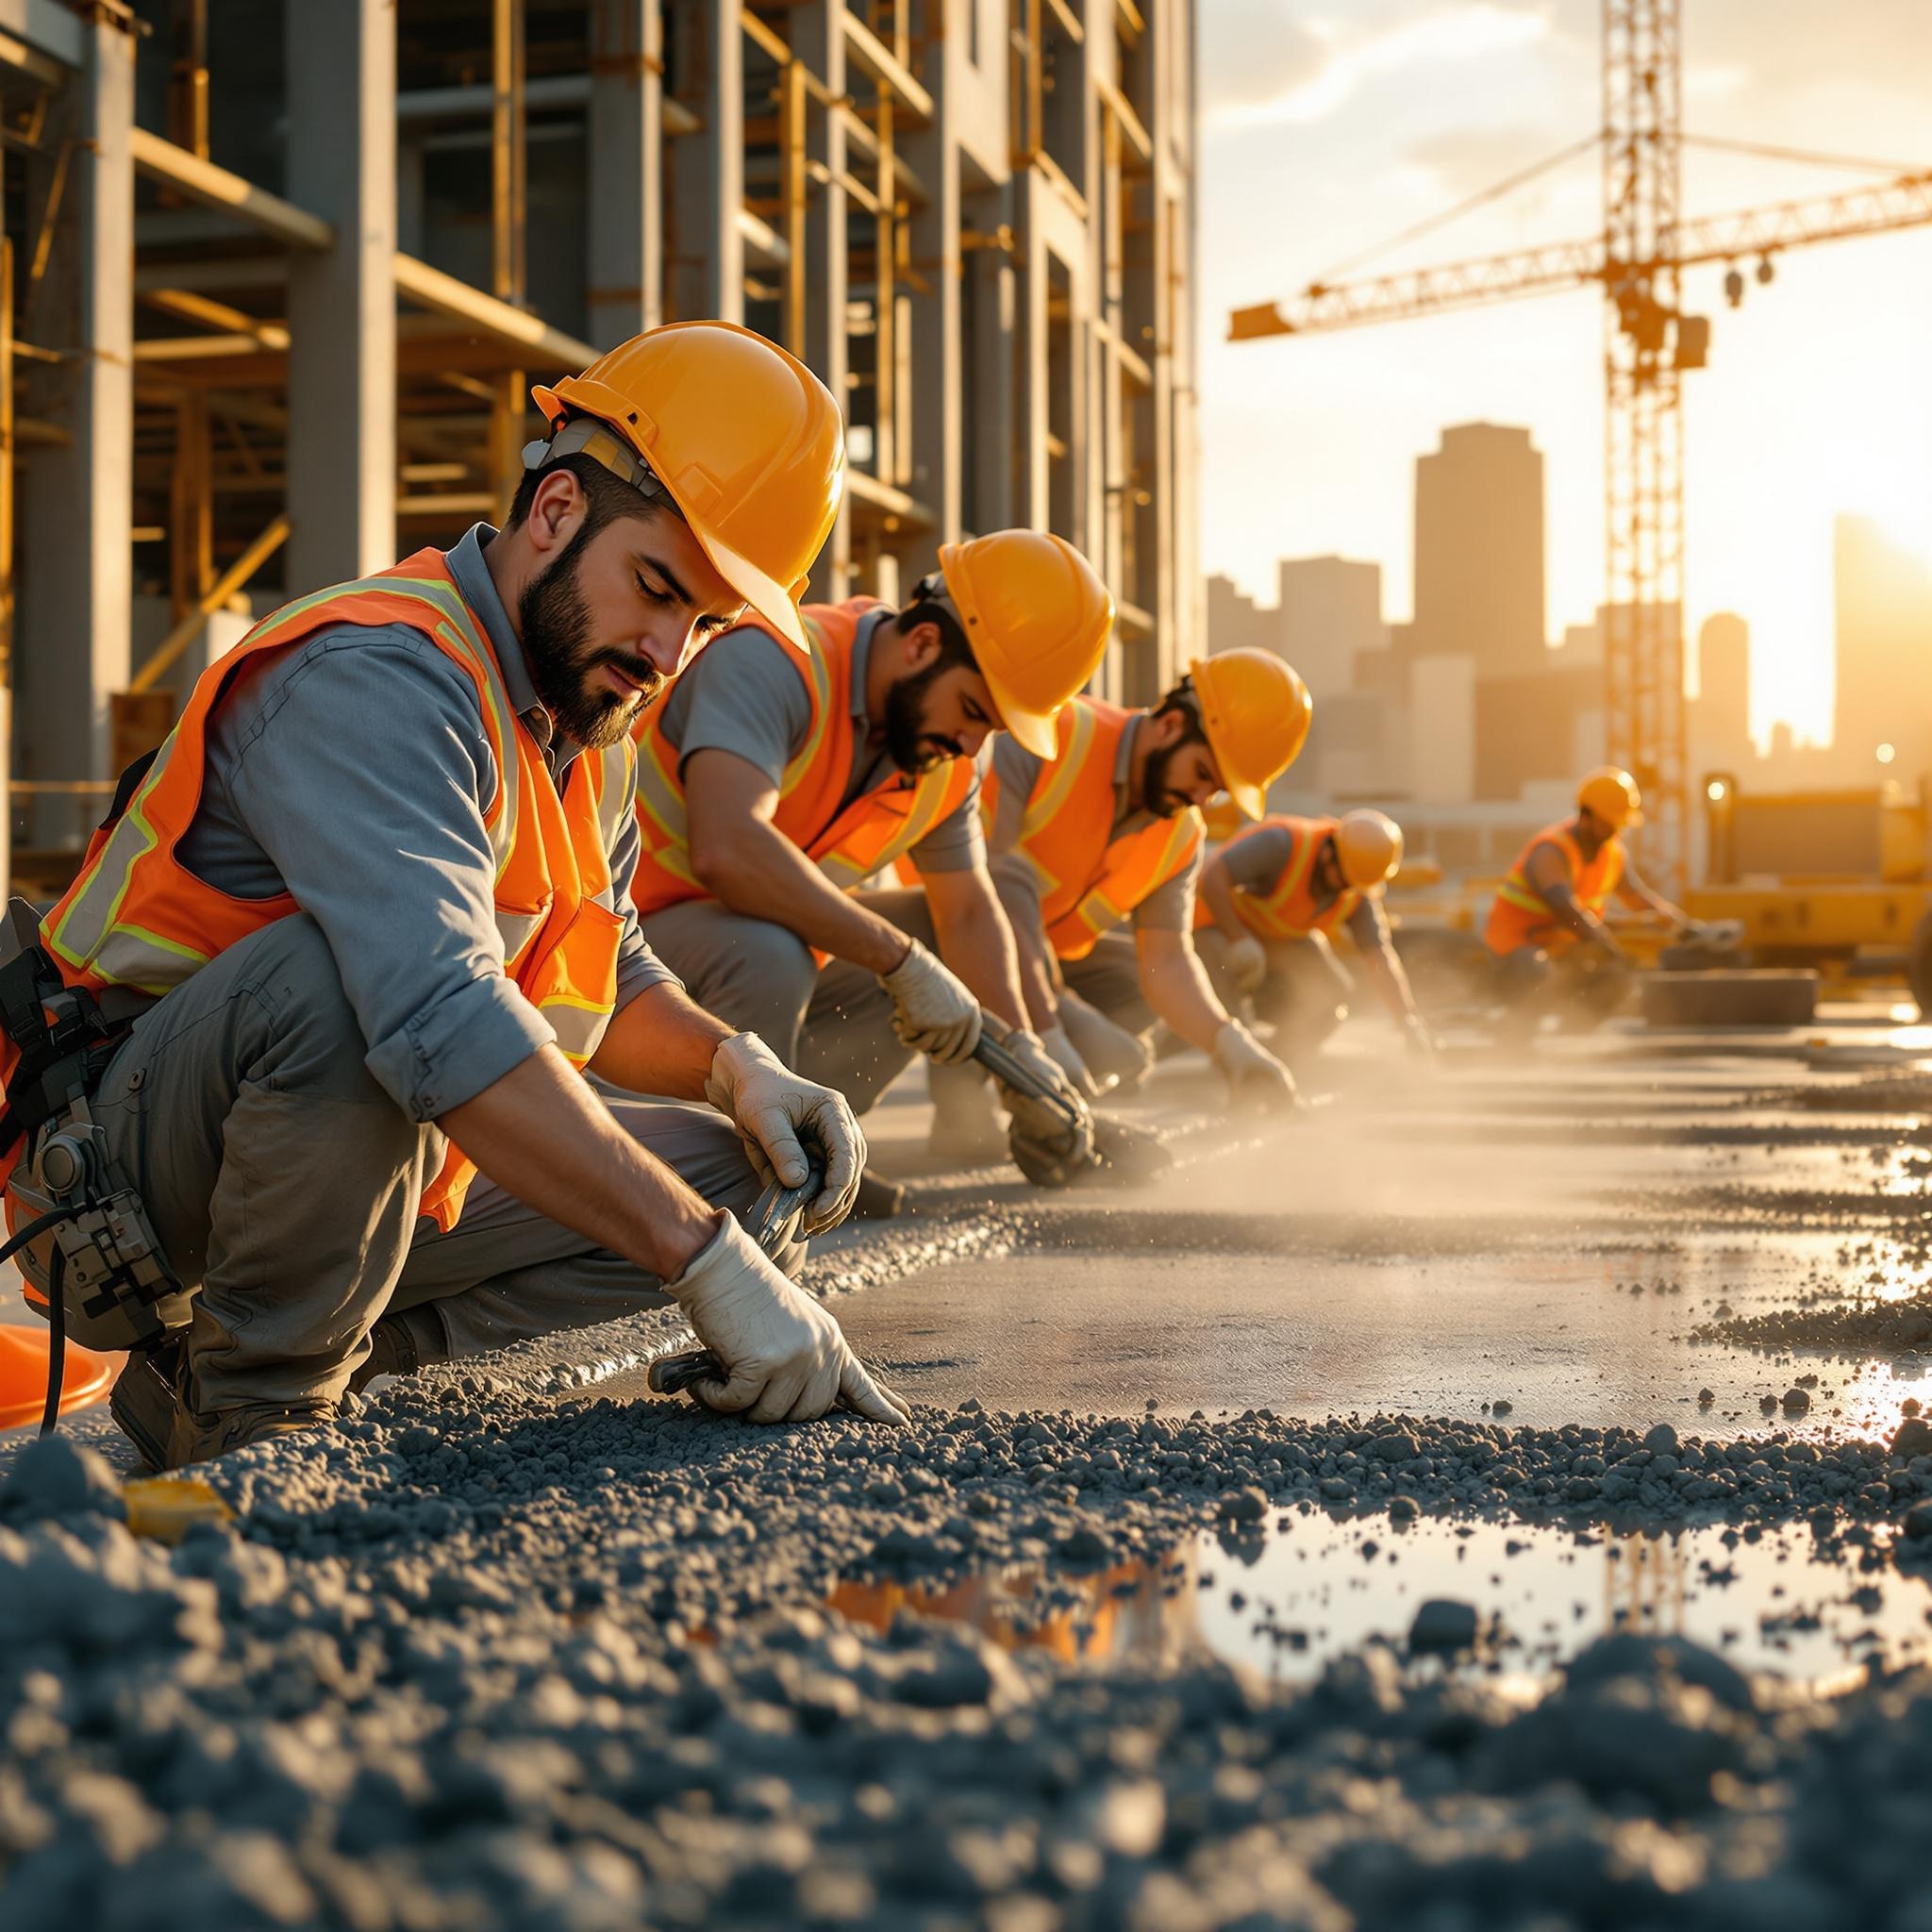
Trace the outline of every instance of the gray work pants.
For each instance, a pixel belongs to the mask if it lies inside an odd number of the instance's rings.
[[[809,946],[782,925],[728,908],[713,898],[680,902],[645,916],[641,929],[654,951],[681,979],[693,999],[727,1024],[756,1033],[798,1074],[841,1091],[857,1114],[866,1112],[915,1057],[892,1032],[892,999],[869,970],[834,958],[821,970]],[[928,947],[936,941],[924,893],[915,888],[857,893],[862,905]]]
[[[1268,971],[1259,988],[1249,996],[1235,986],[1227,967],[1228,942],[1217,928],[1208,927],[1195,932],[1195,946],[1216,994],[1230,1013],[1239,1014],[1251,1006],[1255,1019],[1274,1028],[1274,1051],[1291,1065],[1312,1055],[1346,1016],[1355,979],[1323,933],[1290,941],[1263,941]]]
[[[446,1235],[417,1214],[422,1191],[439,1171],[447,1143],[436,1127],[413,1122],[367,1071],[364,1041],[322,930],[300,915],[282,920],[230,947],[143,1016],[106,1070],[93,1103],[117,1168],[142,1197],[176,1276],[199,1285],[189,1339],[192,1406],[207,1414],[252,1401],[289,1404],[340,1396],[367,1352],[367,1331],[387,1308],[434,1304],[452,1355],[462,1355],[563,1327],[597,1322],[665,1301],[659,1281],[477,1179],[459,1224]],[[759,1189],[731,1124],[710,1109],[641,1099],[612,1107],[628,1129],[713,1204],[742,1213]]]

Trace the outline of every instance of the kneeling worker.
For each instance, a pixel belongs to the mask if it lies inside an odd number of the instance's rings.
[[[1403,845],[1401,828],[1380,811],[1363,809],[1334,818],[1271,817],[1233,837],[1206,865],[1195,940],[1211,976],[1233,1006],[1252,998],[1257,1017],[1274,1024],[1275,1042],[1292,1064],[1313,1055],[1346,1012],[1354,981],[1331,945],[1331,935],[1346,924],[1363,967],[1388,1010],[1416,1048],[1432,1053],[1436,1041],[1419,1012],[1382,909],[1382,890],[1400,866]]]
[[[1016,1031],[1012,1044],[1043,1083],[1062,1085],[1058,1071],[1026,1029],[1010,934],[988,874],[977,808],[980,749],[995,731],[1050,751],[1057,713],[1097,669],[1112,626],[1113,600],[1084,558],[1060,538],[1015,529],[948,546],[903,610],[869,597],[803,610],[813,651],[802,660],[762,625],[741,625],[711,644],[639,730],[641,858],[636,893],[647,941],[709,1009],[759,1036],[864,1111],[919,1050],[940,1064],[965,1060],[979,1041],[984,1008]],[[1062,1115],[1008,1092],[1015,1135],[1056,1141],[1067,1132]],[[860,890],[903,856],[917,869],[924,890]]]
[[[1628,958],[1602,916],[1612,896],[1633,909],[1650,912],[1682,934],[1694,925],[1687,914],[1645,884],[1629,864],[1622,834],[1643,824],[1639,788],[1627,771],[1607,765],[1591,772],[1579,785],[1576,816],[1540,832],[1524,849],[1492,903],[1484,936],[1506,995],[1513,1000],[1564,991],[1586,1007],[1608,1012],[1624,998],[1629,969]]]
[[[795,1289],[734,1220],[769,1171],[797,1186],[817,1152],[827,1178],[801,1219],[808,1229],[838,1220],[857,1188],[864,1145],[843,1103],[692,1003],[646,948],[631,907],[633,728],[639,709],[698,645],[752,608],[801,650],[792,593],[825,539],[842,483],[842,425],[833,398],[808,371],[747,329],[692,322],[640,336],[537,398],[550,421],[501,534],[479,525],[448,554],[426,548],[388,572],[300,599],[267,617],[201,677],[165,744],[129,773],[72,890],[6,964],[6,1157],[14,1223],[62,1199],[115,1197],[119,1217],[92,1214],[92,1248],[39,1236],[23,1263],[43,1304],[51,1282],[78,1341],[136,1349],[113,1390],[113,1414],[153,1464],[168,1467],[331,1419],[380,1325],[388,1368],[675,1300],[727,1372],[696,1393],[763,1421],[818,1416],[841,1398],[886,1423],[903,1407],[858,1367],[830,1313]],[[605,1105],[580,1068],[623,1090],[675,1097]],[[104,1251],[118,1270],[110,1293],[96,1293]]]
[[[1200,808],[1224,789],[1251,817],[1262,809],[1267,787],[1292,763],[1307,735],[1312,705],[1299,675],[1271,652],[1235,649],[1192,663],[1190,674],[1151,710],[1130,710],[1082,695],[1060,715],[1054,757],[1044,759],[1011,739],[995,744],[985,806],[995,880],[1015,933],[1029,1013],[1050,1052],[1090,1096],[1109,1074],[1132,1076],[1146,1054],[1141,1039],[1158,1021],[1207,1054],[1234,1090],[1291,1100],[1295,1089],[1288,1069],[1223,1008],[1195,956],[1191,925],[1206,834]],[[1132,945],[1113,928],[1131,919]]]

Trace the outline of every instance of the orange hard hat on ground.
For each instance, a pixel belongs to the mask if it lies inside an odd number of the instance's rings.
[[[1401,863],[1404,842],[1402,831],[1395,822],[1380,811],[1363,808],[1348,812],[1339,822],[1335,835],[1339,864],[1347,885],[1364,891],[1384,885],[1394,874]]]
[[[1190,668],[1200,707],[1203,726],[1227,792],[1246,817],[1257,820],[1266,809],[1266,789],[1294,761],[1307,739],[1313,708],[1306,684],[1294,670],[1272,652],[1241,647],[1192,661]]]
[[[946,592],[960,621],[976,663],[1001,711],[1003,726],[1024,748],[1037,757],[1050,759],[1057,751],[1055,718],[1067,702],[1084,688],[1099,667],[1115,621],[1113,598],[1084,556],[1067,541],[1046,533],[1013,529],[940,547],[939,560]]]
[[[1632,774],[1619,767],[1605,765],[1589,773],[1580,783],[1576,801],[1618,831],[1641,825],[1644,820],[1640,791]]]
[[[831,392],[805,365],[753,330],[720,322],[686,322],[644,332],[601,357],[580,375],[531,390],[554,433],[574,416],[607,424],[623,447],[587,450],[621,476],[636,458],[648,474],[626,477],[650,494],[653,478],[674,504],[720,575],[757,615],[803,651],[808,647],[797,603],[837,514],[844,480],[843,421]],[[539,467],[549,445],[534,444],[525,458]]]
[[[43,1412],[49,1363],[50,1332],[42,1326],[0,1325],[0,1429],[39,1423]],[[69,1343],[65,1352],[59,1413],[65,1414],[97,1401],[106,1394],[116,1371],[115,1360]]]

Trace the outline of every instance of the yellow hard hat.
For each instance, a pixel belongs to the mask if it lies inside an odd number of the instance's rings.
[[[1349,812],[1341,819],[1334,835],[1341,872],[1348,886],[1366,891],[1382,885],[1394,874],[1401,862],[1405,839],[1399,826],[1383,812],[1365,808]]]
[[[833,525],[843,488],[844,425],[837,403],[815,375],[766,338],[732,324],[706,321],[673,324],[638,335],[600,358],[580,375],[532,389],[533,399],[556,433],[569,417],[589,417],[608,425],[625,448],[587,450],[621,475],[634,456],[647,472],[626,477],[650,495],[654,482],[669,496],[719,574],[762,620],[803,651],[808,649],[797,607],[815,559]],[[541,443],[525,455],[547,461]]]
[[[1578,806],[1589,809],[1617,831],[1641,825],[1644,821],[1639,787],[1629,773],[1618,767],[1606,765],[1590,772],[1579,784],[1577,798]]]
[[[1030,754],[1049,759],[1058,752],[1055,719],[1066,703],[1086,686],[1100,665],[1114,623],[1114,600],[1090,563],[1074,546],[1053,534],[1013,529],[940,547],[939,561],[946,591],[1002,716],[1004,728]]]
[[[1283,659],[1265,650],[1241,647],[1191,662],[1191,674],[1200,704],[1203,726],[1227,791],[1246,817],[1257,820],[1265,810],[1267,787],[1291,765],[1304,744],[1311,722],[1312,703],[1305,682]]]

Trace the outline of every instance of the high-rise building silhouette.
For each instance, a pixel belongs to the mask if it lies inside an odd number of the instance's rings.
[[[1407,648],[1414,657],[1447,654],[1471,657],[1478,680],[1536,673],[1544,668],[1546,652],[1543,462],[1526,429],[1474,423],[1445,428],[1439,451],[1419,458],[1416,466],[1414,617]]]
[[[1693,780],[1713,770],[1734,773],[1754,758],[1749,718],[1750,690],[1750,644],[1748,625],[1734,613],[1717,613],[1707,619],[1700,630],[1698,648],[1699,693],[1690,708],[1689,728]]]
[[[1317,701],[1351,691],[1362,682],[1356,669],[1360,658],[1388,648],[1388,629],[1382,615],[1381,565],[1327,556],[1281,560],[1278,567],[1279,650],[1305,679]]]
[[[1835,524],[1834,572],[1837,693],[1834,732],[1836,761],[1853,781],[1893,776],[1909,785],[1932,767],[1932,569],[1890,541],[1876,525],[1861,517],[1840,516]],[[1885,745],[1892,748],[1890,759],[1880,759]]]

